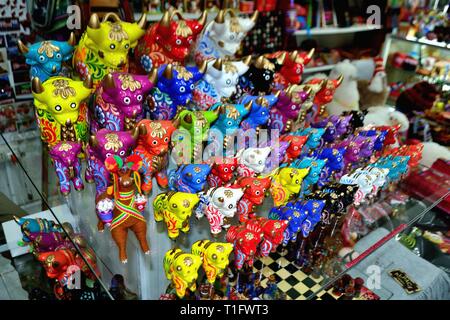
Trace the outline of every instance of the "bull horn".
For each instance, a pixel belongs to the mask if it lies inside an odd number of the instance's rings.
[[[202,14],[197,21],[199,23],[197,24],[204,25],[207,19],[207,12],[206,10],[202,12]]]
[[[169,80],[172,79],[173,75],[173,66],[172,64],[168,64],[165,69],[163,73],[163,76],[167,79]]]
[[[260,55],[262,56],[259,56],[255,61],[254,66],[259,69],[262,69],[264,66],[264,58],[265,60],[264,56]]]
[[[20,225],[20,219],[16,216],[14,214],[13,218],[16,223]]]
[[[89,139],[89,143],[92,147],[96,147],[98,145],[98,141],[96,137],[97,136],[91,135]]]
[[[109,88],[113,89],[115,88],[115,84],[114,79],[112,74],[108,73],[104,78],[103,83],[104,88]]]
[[[327,79],[323,79],[320,84],[320,87],[321,89],[326,87],[328,83],[328,80]]]
[[[19,51],[23,54],[25,54],[29,52],[29,48],[20,40],[18,40],[18,47]]]
[[[139,130],[139,134],[142,135],[146,135],[147,133],[147,129],[144,123],[142,123],[138,126]]]
[[[257,20],[259,15],[259,11],[256,10],[251,17],[250,16],[251,21],[255,23]]]
[[[259,97],[256,99],[256,103],[259,105],[262,105],[264,101],[264,98],[263,97]]]
[[[251,60],[252,56],[250,55],[248,55],[248,56],[242,59],[242,62],[248,66],[250,65]]]
[[[56,66],[55,64],[52,68],[52,72],[53,74],[56,73],[56,69],[57,71]]]
[[[298,51],[296,50],[294,51],[289,54],[289,58],[291,61],[295,61],[296,58],[298,54]]]
[[[202,73],[203,75],[206,71],[207,67],[207,62],[209,61],[205,60],[198,66],[198,72]]]
[[[277,63],[281,65],[283,65],[285,61],[287,54],[287,52],[283,52],[277,59]]]
[[[188,123],[189,124],[193,123],[192,122],[192,117],[191,113],[187,113],[183,118],[184,122]]]
[[[180,124],[180,119],[178,118],[174,118],[172,121],[172,125],[176,128],[178,128],[178,127]]]
[[[32,92],[38,94],[44,92],[44,87],[43,87],[41,82],[39,78],[37,77],[33,77],[32,82]]]
[[[136,140],[138,139],[140,130],[139,127],[135,127],[132,131],[133,140],[137,141]]]
[[[250,112],[253,104],[253,100],[251,100],[245,104],[244,107],[246,110]]]
[[[344,76],[342,74],[338,77],[337,82],[337,86],[339,86],[342,82],[344,78]]]
[[[278,98],[279,98],[280,94],[281,94],[281,90],[277,90],[274,94],[275,97]]]
[[[312,88],[308,86],[304,86],[306,87],[304,88],[306,93],[309,95],[311,94],[312,90]]]
[[[67,41],[69,45],[74,46],[76,45],[76,38],[74,33],[72,32],[71,32],[69,37],[68,41]]]
[[[83,84],[85,88],[92,89],[93,87],[93,83],[91,75],[87,75],[85,80],[84,80]]]
[[[211,111],[217,116],[221,115],[219,114],[223,112],[221,111],[224,110],[223,106],[222,105],[220,106],[214,110]]]
[[[222,65],[223,63],[221,58],[218,59],[217,58],[213,65],[214,68],[220,71],[222,70]]]
[[[225,14],[223,10],[220,10],[217,15],[214,21],[216,21],[214,22],[220,24],[224,23],[225,20],[224,17]]]
[[[99,29],[100,27],[100,23],[98,15],[95,13],[93,13],[90,18],[88,25],[91,29]]]
[[[146,23],[147,19],[146,18],[146,13],[143,13],[141,17],[140,18],[137,23],[139,27],[143,30],[145,30]]]
[[[170,13],[167,11],[166,11],[163,16],[159,24],[162,26],[167,28],[170,27],[170,22],[171,18],[170,17]]]
[[[149,76],[149,80],[151,83],[156,84],[157,80],[158,72],[157,68],[153,68]]]
[[[313,56],[315,52],[315,48],[312,48],[308,53],[306,56],[308,59],[311,59]]]

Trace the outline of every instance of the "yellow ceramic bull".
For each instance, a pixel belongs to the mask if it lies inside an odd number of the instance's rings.
[[[192,245],[191,252],[195,255],[202,257],[202,263],[208,282],[212,284],[214,283],[217,277],[222,277],[226,268],[228,267],[229,261],[229,256],[233,249],[233,244],[229,243],[224,243],[212,242],[208,240],[201,240],[196,242]]]
[[[285,167],[278,170],[273,174],[272,179],[270,190],[275,206],[284,205],[292,199],[292,197],[300,192],[303,179],[304,179],[309,172],[309,168],[301,169]]]
[[[146,15],[144,14],[138,22],[132,23],[122,21],[117,14],[113,13],[106,14],[101,22],[95,13],[91,15],[86,31],[82,36],[75,50],[73,58],[73,66],[83,80],[88,74],[91,75],[95,85],[101,81],[105,75],[114,72],[128,72],[128,54],[129,50],[137,45],[137,40],[144,35],[145,31]]]
[[[202,263],[201,257],[191,254],[185,253],[178,248],[176,249],[172,249],[166,252],[163,263],[166,276],[172,283],[175,288],[178,297],[183,298],[188,288],[193,293],[196,289],[196,282],[198,275],[198,270]]]
[[[158,195],[154,200],[153,204],[154,212],[154,217],[157,222],[164,220],[167,225],[169,238],[175,240],[179,235],[180,230],[186,234],[190,229],[189,219],[192,214],[193,209],[199,201],[199,195],[182,192],[169,191]]]
[[[86,141],[87,137],[87,120],[86,122],[87,109],[85,100],[89,98],[92,90],[92,82],[89,77],[84,81],[76,81],[66,77],[52,77],[43,83],[36,76],[32,81],[32,91],[34,98],[34,104],[36,108],[37,119],[43,141],[52,146],[56,144],[60,141],[74,141],[81,140]]]

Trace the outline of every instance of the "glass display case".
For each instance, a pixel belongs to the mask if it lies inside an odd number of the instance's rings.
[[[445,223],[438,224],[441,219],[448,219],[450,176],[443,170],[420,166],[397,184],[392,184],[378,196],[359,206],[352,205],[345,215],[326,226],[319,224],[307,239],[299,237],[296,242],[278,248],[267,257],[255,261],[252,268],[244,268],[239,274],[231,269],[228,284],[228,290],[252,290],[265,299],[413,299],[417,296],[431,297],[425,294],[430,286],[448,288],[448,271],[445,259],[435,252],[428,252],[424,240],[442,244],[443,252],[448,234]],[[144,215],[147,222],[147,236],[150,246],[150,255],[143,254],[135,235],[128,235],[127,252],[127,264],[119,260],[117,248],[107,228],[103,233],[98,231],[94,203],[95,185],[87,183],[82,191],[72,190],[66,197],[59,193],[56,175],[48,157],[43,150],[38,133],[26,136],[22,142],[12,135],[1,135],[9,158],[13,158],[15,181],[20,183],[8,197],[25,211],[21,214],[45,213],[45,216],[58,223],[69,222],[74,226],[75,234],[81,234],[95,254],[97,262],[85,261],[91,270],[99,269],[94,282],[102,293],[101,298],[113,298],[109,284],[117,283],[118,275],[123,276],[128,294],[116,297],[123,298],[158,299],[164,294],[167,299],[173,291],[165,275],[163,263],[165,253],[172,248],[180,248],[187,253],[196,240],[212,239],[208,220],[190,217],[191,229],[187,234],[182,233],[176,241],[169,240],[165,225],[155,222],[152,204],[147,206]],[[271,198],[267,197],[257,214],[266,217],[274,204]],[[6,243],[3,251],[25,250],[14,239]],[[27,206],[19,198],[31,193],[39,205]],[[408,282],[417,284],[420,292],[406,295]],[[148,200],[150,204],[161,191],[156,184]],[[197,282],[198,286],[207,285],[206,280],[200,276]],[[424,270],[430,271],[427,277],[417,277]],[[417,270],[408,270],[411,265],[422,266]],[[214,240],[226,241],[223,233]],[[30,255],[26,263],[37,264]],[[87,249],[74,246],[79,253]],[[396,279],[389,273],[394,271],[398,273]],[[67,234],[68,238],[73,240],[73,234]],[[439,294],[435,292],[433,298],[439,298]]]

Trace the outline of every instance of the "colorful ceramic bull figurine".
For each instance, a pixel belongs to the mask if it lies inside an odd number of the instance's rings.
[[[299,164],[295,163],[291,166],[301,169],[309,168],[309,172],[307,176],[303,179],[303,183],[302,188],[303,193],[308,194],[316,183],[318,183],[321,176],[321,172],[327,163],[328,159],[319,159],[305,157],[298,163]]]
[[[245,95],[266,95],[270,94],[272,90],[274,74],[275,70],[275,64],[271,62],[263,56],[259,56],[250,66],[248,71],[243,75],[239,79],[239,83],[236,91],[235,98],[239,98]]]
[[[309,127],[307,128],[301,129],[291,134],[301,136],[307,136],[308,138],[306,142],[306,145],[311,151],[319,147],[321,142],[321,139],[325,131],[325,129],[321,128],[313,128]]]
[[[278,100],[280,92],[276,92],[278,93],[264,96],[244,96],[240,99],[240,103],[246,104],[253,101],[250,113],[245,120],[241,122],[241,128],[245,130],[252,129],[256,130],[261,126],[266,125],[270,118],[270,109],[275,105]]]
[[[240,177],[255,177],[264,171],[267,160],[272,150],[271,147],[264,147],[262,148],[248,148],[239,150],[235,157],[238,159],[238,165],[237,172]]]
[[[174,63],[185,65],[185,60],[189,54],[192,46],[205,25],[208,13],[204,11],[198,20],[190,20],[184,19],[179,11],[174,10],[172,11],[166,11],[160,21],[154,24],[148,29],[136,48],[135,53],[136,60],[142,67],[145,72],[149,72],[153,68],[157,68],[163,64]],[[173,19],[176,14],[178,16],[178,20]]]
[[[75,189],[78,190],[82,190],[84,186],[81,174],[82,169],[79,157],[83,152],[82,149],[82,145],[80,142],[62,141],[50,148],[49,154],[52,160],[59,182],[60,192],[64,195],[69,194],[71,189],[70,182],[72,182]]]
[[[193,102],[198,109],[205,110],[209,108],[216,103],[229,98],[236,92],[236,87],[239,81],[239,77],[247,71],[251,56],[249,56],[242,60],[232,61],[219,59],[208,62],[207,70],[203,79],[196,83],[193,93]]]
[[[137,144],[132,153],[139,155],[142,159],[141,173],[143,177],[141,188],[144,194],[150,194],[153,185],[152,178],[155,177],[158,184],[161,188],[168,188],[168,179],[166,171],[167,162],[168,162],[167,154],[171,140],[171,135],[176,129],[180,121],[166,121],[168,120],[155,121],[144,119],[139,122],[138,125],[140,134],[138,139]]]
[[[301,153],[302,153],[303,147],[308,140],[308,136],[297,135],[289,134],[288,134],[281,137],[281,141],[283,141],[289,143],[289,145],[284,156],[283,162],[285,163],[289,163],[300,157]]]
[[[143,107],[144,99],[155,84],[157,80],[157,70],[154,70],[150,76],[134,75],[127,73],[108,73],[96,90],[94,103],[91,118],[91,132],[94,133],[98,130],[104,128],[114,131],[132,130],[137,122],[143,118]]]
[[[355,184],[358,186],[358,190],[355,195],[354,201],[355,205],[359,205],[364,199],[368,195],[373,191],[373,184],[375,181],[376,177],[367,171],[360,170],[353,173],[342,176],[339,181],[342,184]]]
[[[192,254],[199,256],[202,260],[202,266],[206,275],[207,280],[210,284],[214,284],[214,283],[218,277],[220,279],[223,275],[229,264],[229,256],[233,249],[233,245],[229,243],[212,242],[209,240],[200,240],[195,242],[192,246],[191,250]]]
[[[37,121],[40,128],[42,140],[50,146],[54,145],[60,141],[76,141],[79,139],[83,141],[87,140],[88,127],[87,126],[87,106],[85,101],[91,94],[92,83],[89,77],[84,82],[62,77],[53,77],[42,83],[40,79],[36,77],[32,81],[32,91],[34,99],[34,104],[36,108]]]
[[[198,67],[194,66],[186,67],[179,65],[175,65],[169,64],[160,66],[158,70],[158,82],[157,87],[153,88],[151,91],[147,101],[147,105],[151,119],[160,120],[170,120],[174,118],[178,110],[183,107],[184,108],[192,99],[192,92],[194,88],[194,84],[202,78],[206,70],[206,61],[204,64]]]
[[[195,60],[199,63],[205,60],[212,58],[216,59],[228,56],[233,57],[239,48],[243,39],[246,35],[255,25],[258,15],[258,10],[249,18],[238,18],[232,10],[220,10],[217,15],[214,21],[208,23],[203,32],[198,38],[195,49]],[[229,12],[230,17],[226,16]]]
[[[216,160],[212,165],[210,174],[208,175],[207,180],[210,187],[217,187],[224,186],[229,183],[233,179],[235,171],[237,167],[237,158],[224,158],[219,161]]]
[[[274,85],[276,89],[280,90],[285,89],[291,84],[298,84],[301,82],[302,76],[304,70],[304,66],[309,63],[314,53],[314,48],[307,53],[298,53],[298,51],[288,52],[284,51],[278,52],[271,54],[266,55],[267,58],[273,61],[276,65],[276,72],[274,78]]]
[[[66,74],[61,74],[63,70],[63,63],[68,61],[72,58],[72,54],[75,43],[75,37],[73,33],[71,33],[68,41],[44,41],[35,43],[29,46],[24,45],[19,39],[18,44],[19,51],[26,57],[26,62],[30,67],[30,79],[37,77],[44,83],[49,78],[55,76],[62,75],[69,76]]]
[[[107,13],[100,22],[98,15],[94,12],[90,18],[86,31],[82,36],[76,49],[73,56],[73,66],[83,81],[89,74],[96,85],[100,81],[109,73],[116,72],[128,72],[128,53],[130,49],[136,47],[138,39],[144,36],[146,19],[146,14],[142,15],[138,22],[132,23],[122,21],[116,13]],[[112,18],[114,22],[108,20]]]
[[[258,251],[258,247],[261,242],[263,238],[264,233],[259,225],[247,222],[247,223],[237,226],[231,226],[228,231],[226,237],[226,241],[234,244],[235,266],[238,270],[242,269],[242,268],[246,262],[249,267],[252,267],[256,255]]]
[[[182,158],[182,160],[177,160],[176,163],[184,163],[183,158],[188,162],[193,158],[196,159],[201,153],[203,141],[207,140],[210,127],[214,121],[216,121],[220,112],[220,108],[212,111],[196,111],[184,110],[180,112],[176,119],[180,119],[180,126],[177,135],[172,140],[174,147],[174,156]]]
[[[180,298],[184,297],[188,288],[191,292],[195,292],[196,288],[196,281],[198,277],[198,270],[202,264],[202,259],[198,255],[185,253],[178,248],[176,249],[172,249],[166,252],[163,263],[165,274],[168,280],[170,280],[175,288],[177,296]]]
[[[62,233],[63,231],[62,227],[53,221],[41,218],[19,218],[15,216],[14,217],[15,222],[20,226],[22,233],[22,239],[26,244],[32,240],[26,236],[26,233],[52,233],[50,232]]]
[[[244,194],[239,202],[238,207],[239,218],[240,222],[244,222],[249,219],[254,217],[255,213],[256,207],[263,203],[268,191],[270,187],[271,182],[270,178],[241,177],[232,187],[238,187],[244,189]]]
[[[209,220],[211,234],[214,236],[218,235],[222,230],[222,228],[228,228],[230,225],[229,219],[233,218],[237,210],[239,201],[244,193],[242,188],[215,187],[208,190],[207,192],[200,196],[200,204],[196,210],[196,217],[199,219],[204,216]]]
[[[190,193],[197,193],[203,190],[207,185],[207,178],[211,170],[210,165],[206,164],[189,164],[180,166],[175,170],[169,170],[168,177],[169,175],[169,189],[173,191],[185,192]]]
[[[189,219],[195,206],[196,206],[199,201],[198,195],[189,193],[169,191],[158,195],[154,200],[153,205],[155,221],[159,222],[164,220],[167,226],[169,239],[175,240],[178,238],[180,230],[186,234],[190,229]]]
[[[292,96],[290,92],[285,93],[283,92],[281,93],[277,102],[270,110],[270,129],[278,129],[282,133],[289,132],[292,128],[294,123],[297,119],[299,115],[301,108],[301,104],[308,99],[311,89],[309,88],[304,91],[299,92],[301,103],[297,103],[292,100],[291,97]]]
[[[280,206],[286,204],[294,196],[300,192],[303,179],[309,172],[309,168],[305,169],[299,169],[286,167],[278,170],[272,176],[272,181],[271,185],[270,190],[275,206]]]
[[[261,217],[256,217],[248,221],[252,223],[258,224],[261,228],[263,233],[263,240],[259,246],[258,255],[264,257],[268,256],[271,252],[275,252],[277,247],[282,243],[284,237],[284,233],[289,223],[287,220],[273,220]]]
[[[345,156],[346,148],[325,148],[321,150],[314,152],[313,155],[319,159],[326,160],[326,163],[324,167],[321,171],[320,177],[318,182],[318,186],[321,187],[328,183],[334,173],[342,171],[344,168],[345,160]]]

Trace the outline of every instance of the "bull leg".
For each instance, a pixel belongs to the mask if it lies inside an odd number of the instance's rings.
[[[122,263],[127,263],[126,244],[127,242],[128,230],[129,229],[124,226],[118,226],[112,230],[111,233],[112,237],[114,240],[119,250],[119,259],[120,259]]]
[[[81,177],[81,163],[79,159],[78,158],[74,165],[73,170],[74,175],[72,178],[72,182],[74,186],[74,187],[77,191],[85,189],[84,188],[84,186],[83,181]]]
[[[145,222],[138,220],[131,228],[135,235],[138,240],[142,250],[145,254],[150,254],[150,250],[146,235],[147,231],[147,227]]]
[[[63,195],[68,195],[70,192],[70,190],[69,169],[61,162],[55,159],[53,159],[55,170],[58,177],[60,186],[60,190]]]

